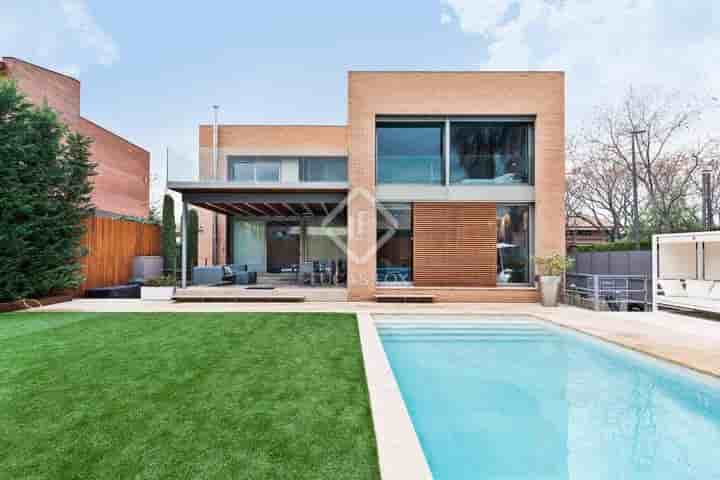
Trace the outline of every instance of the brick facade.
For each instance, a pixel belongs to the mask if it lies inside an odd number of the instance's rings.
[[[535,255],[565,252],[564,216],[565,162],[565,89],[564,72],[349,72],[349,105],[348,124],[350,185],[353,190],[375,193],[375,120],[378,115],[447,115],[466,116],[535,115]],[[349,279],[350,300],[371,300],[375,292],[375,255],[368,261],[348,266],[354,273]],[[368,215],[368,225],[361,231],[349,231],[349,248],[354,251],[371,251],[375,241],[375,215]],[[349,216],[357,217],[370,209],[374,212],[374,204],[364,195],[350,195]]]
[[[227,180],[227,164],[226,159],[228,155],[309,155],[347,155],[347,128],[342,126],[308,125],[221,125],[218,129],[218,180]],[[200,230],[198,245],[198,261],[200,265],[212,264],[212,236],[213,214],[207,210],[198,207]],[[199,129],[199,172],[201,180],[212,179],[212,125],[201,125]],[[228,251],[226,237],[227,227],[225,215],[219,214],[218,219],[218,256],[221,263],[232,263],[227,256]]]
[[[532,203],[534,215],[533,249],[536,256],[565,252],[564,216],[565,112],[565,81],[563,72],[350,72],[348,78],[348,126],[251,126],[220,125],[219,130],[219,180],[226,180],[226,155],[346,155],[348,159],[348,248],[354,255],[348,255],[348,295],[350,300],[372,300],[376,293],[409,293],[434,294],[439,301],[534,302],[538,297],[536,288],[531,286],[477,287],[376,287],[376,202],[377,194],[375,164],[376,158],[375,127],[378,116],[499,117],[532,117],[534,125],[534,183],[531,200],[517,200]],[[202,125],[199,131],[200,147],[199,156],[201,180],[210,178],[212,159],[212,126]],[[201,211],[200,264],[211,263],[211,212]],[[225,217],[219,214],[219,262],[226,262]],[[484,202],[508,202],[505,198],[487,198]]]
[[[81,116],[80,93],[81,85],[78,80],[15,58],[7,57],[0,60],[3,67],[0,71],[0,76],[13,80],[32,103],[39,105],[46,104],[59,113],[62,120],[73,130],[94,139],[91,149],[92,161],[98,164],[97,171],[98,175],[93,178],[95,187],[92,198],[97,209],[114,214],[141,217],[146,217],[149,210],[149,170],[150,156],[149,152]]]

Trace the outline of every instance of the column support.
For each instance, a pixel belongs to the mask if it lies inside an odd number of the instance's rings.
[[[657,311],[657,289],[658,277],[660,273],[658,261],[659,261],[658,256],[659,251],[658,238],[655,234],[651,238],[651,247],[652,255],[651,253],[652,267],[651,280],[652,310],[653,312]]]
[[[181,267],[182,271],[181,274],[181,284],[182,288],[187,288],[187,240],[188,236],[187,232],[188,226],[187,227],[188,219],[188,208],[187,203],[183,197],[182,204],[181,233]]]

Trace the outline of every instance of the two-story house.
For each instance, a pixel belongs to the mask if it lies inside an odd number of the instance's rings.
[[[200,180],[191,182],[170,182],[170,188],[182,194],[185,208],[190,204],[202,208],[199,264],[241,263],[258,272],[298,272],[298,282],[303,282],[303,265],[342,271],[348,300],[372,300],[378,295],[429,294],[439,301],[493,302],[529,302],[538,300],[531,257],[565,252],[564,187],[565,87],[563,72],[351,72],[348,76],[348,123],[338,126],[200,125]]]

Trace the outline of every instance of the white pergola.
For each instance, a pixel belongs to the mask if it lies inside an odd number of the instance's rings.
[[[653,310],[657,310],[658,305],[689,310],[717,313],[720,314],[720,231],[653,235],[652,240],[652,266]],[[664,295],[658,297],[658,282],[664,290]]]

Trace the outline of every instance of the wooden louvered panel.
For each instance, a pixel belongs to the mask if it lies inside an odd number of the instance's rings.
[[[494,203],[474,203],[416,203],[413,209],[413,248],[414,282],[415,286],[496,286],[496,240],[497,236],[496,207]]]

